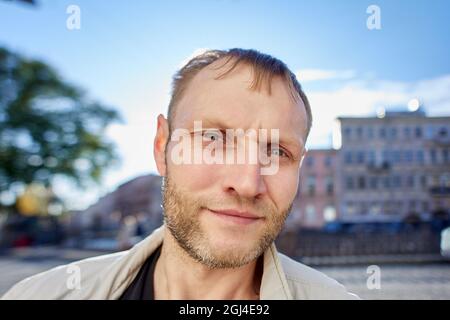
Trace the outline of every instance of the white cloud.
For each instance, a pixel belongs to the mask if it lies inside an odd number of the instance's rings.
[[[352,70],[343,70],[339,71],[335,70],[310,69],[303,69],[299,70],[295,73],[297,78],[301,82],[307,82],[323,80],[338,79],[344,80],[354,78],[356,73]]]
[[[56,188],[59,196],[63,198],[70,209],[83,209],[96,202],[99,197],[114,190],[121,184],[135,177],[150,173],[157,173],[156,165],[153,156],[153,138],[156,131],[156,127],[153,122],[147,121],[132,120],[125,124],[113,124],[107,127],[106,136],[115,143],[117,147],[120,159],[119,165],[107,169],[102,180],[101,186],[89,186],[89,193],[84,190],[79,190],[72,184],[67,181],[57,181]]]
[[[436,78],[422,80],[414,82],[361,80],[344,82],[341,87],[331,90],[313,90],[307,93],[312,108],[313,118],[313,127],[308,142],[309,148],[330,146],[331,129],[335,121],[338,116],[373,116],[378,107],[384,107],[389,110],[390,107],[397,106],[403,106],[406,111],[408,102],[414,98],[418,98],[423,104],[428,115],[450,115],[450,75],[444,75]]]
[[[189,56],[182,60],[178,66],[178,69],[180,69],[186,65],[191,59],[199,55],[204,53],[209,50],[211,50],[208,48],[198,48],[194,50]]]
[[[117,171],[114,175],[109,176],[109,181],[116,180],[115,182],[122,181],[127,178],[143,172],[156,171],[156,166],[153,157],[153,140],[156,130],[155,125],[149,121],[147,122],[142,121],[141,123],[137,122],[130,122],[125,125],[113,125],[108,128],[108,135],[119,147],[122,159],[122,163],[121,170]]]

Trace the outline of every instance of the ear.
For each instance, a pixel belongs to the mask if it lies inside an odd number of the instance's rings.
[[[168,122],[161,113],[157,118],[157,130],[156,135],[154,139],[154,157],[158,171],[161,176],[166,176],[166,160],[165,149],[169,139],[169,129]]]

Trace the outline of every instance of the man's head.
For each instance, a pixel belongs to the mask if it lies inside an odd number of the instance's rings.
[[[163,200],[165,222],[171,234],[188,254],[196,260],[212,268],[229,268],[242,266],[254,260],[262,254],[278,235],[290,210],[297,191],[300,165],[305,153],[305,143],[311,127],[311,111],[307,99],[293,73],[280,60],[253,50],[233,49],[226,51],[208,51],[191,59],[174,77],[172,97],[169,105],[168,120],[158,116],[158,127],[154,145],[155,160],[160,174],[164,177]],[[220,133],[228,129],[241,130],[279,130],[279,140],[275,145],[271,139],[267,149],[270,157],[278,162],[278,169],[275,174],[261,175],[262,162],[225,164],[189,163],[178,164],[171,156],[177,143],[169,138],[174,131],[183,129],[193,136],[199,135],[195,132],[194,121],[201,121],[204,130],[213,129]],[[232,149],[236,146],[228,141],[217,142],[218,136],[200,132],[202,145],[215,148]],[[257,137],[246,136],[246,151]]]

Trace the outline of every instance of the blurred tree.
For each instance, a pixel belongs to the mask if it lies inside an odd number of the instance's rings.
[[[0,193],[11,190],[11,186],[25,186],[35,182],[50,188],[54,179],[59,175],[70,178],[81,187],[92,182],[99,182],[104,170],[117,159],[114,146],[104,135],[104,130],[110,123],[119,119],[118,113],[114,110],[87,98],[84,92],[62,80],[52,68],[40,61],[29,60],[0,47]]]
[[[16,2],[20,2],[29,4],[34,5],[36,5],[36,1],[34,0],[16,0]],[[10,2],[14,0],[6,0],[4,1],[8,1]]]

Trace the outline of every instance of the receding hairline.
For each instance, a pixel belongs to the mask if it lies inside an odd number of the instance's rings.
[[[272,90],[272,84],[274,79],[280,79],[287,87],[288,85],[287,80],[281,75],[273,74],[269,74],[265,77],[263,76],[258,78],[254,66],[245,61],[238,61],[236,57],[230,56],[226,56],[220,58],[198,71],[196,75],[190,80],[186,87],[186,90],[196,79],[198,82],[198,77],[209,71],[219,71],[223,69],[223,71],[217,73],[211,77],[214,80],[220,80],[239,72],[250,69],[252,74],[251,79],[252,79],[248,89],[260,92],[261,91],[265,90],[270,97]],[[295,91],[289,90],[292,101],[295,102],[301,101],[301,97]]]
[[[296,103],[301,101],[306,115],[306,128],[305,143],[312,125],[312,117],[309,102],[295,76],[283,62],[266,54],[262,54],[254,50],[232,49],[228,51],[214,50],[210,50],[193,58],[183,67],[178,71],[174,77],[172,97],[169,106],[168,114],[169,126],[169,131],[172,131],[172,123],[176,113],[176,108],[195,78],[204,71],[225,69],[212,79],[216,80],[220,80],[231,74],[237,69],[249,66],[252,73],[252,81],[249,87],[250,90],[260,91],[264,89],[270,96],[273,79],[279,78],[288,88],[292,101]],[[255,60],[262,57],[270,60],[271,65],[267,64],[267,61],[263,62]],[[233,55],[233,50],[246,52],[241,55],[234,53]],[[256,59],[249,54],[258,54]],[[209,63],[201,59],[208,59],[212,59]],[[275,62],[276,66],[272,66]]]

